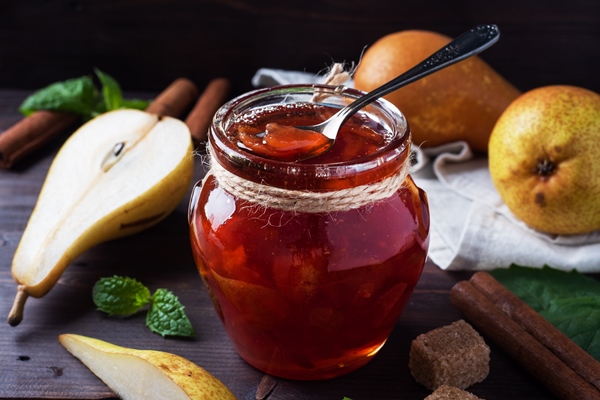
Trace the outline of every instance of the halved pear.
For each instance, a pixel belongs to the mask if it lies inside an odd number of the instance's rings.
[[[62,146],[51,165],[35,207],[13,258],[12,273],[18,285],[17,296],[8,320],[11,325],[17,325],[22,319],[24,302],[28,296],[42,297],[53,287],[66,267],[77,257],[90,248],[102,242],[139,232],[159,222],[172,212],[187,193],[193,173],[193,152],[191,136],[188,127],[180,120],[130,109],[109,112],[97,117],[80,127]]]
[[[112,390],[123,399],[127,400],[140,399],[199,400],[203,399],[236,400],[235,395],[220,381],[204,369],[185,358],[171,353],[151,350],[140,350],[118,346],[102,340],[74,334],[63,334],[59,336],[59,341],[67,350],[84,364]]]

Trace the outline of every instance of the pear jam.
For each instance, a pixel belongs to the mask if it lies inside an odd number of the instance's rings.
[[[232,131],[233,136],[231,140],[239,140],[239,146],[264,157],[276,160],[295,161],[311,156],[310,163],[330,163],[353,160],[374,153],[385,144],[386,138],[376,132],[376,122],[365,116],[356,117],[346,122],[344,126],[344,134],[339,136],[335,147],[331,148],[330,140],[319,132],[298,129],[293,126],[309,126],[317,124],[333,116],[338,109],[328,106],[313,104],[290,104],[292,105],[270,107],[264,110],[258,115],[242,116]],[[328,151],[326,157],[313,159],[325,151]]]
[[[239,355],[251,365],[269,374],[289,379],[310,380],[331,378],[351,372],[367,363],[384,344],[397,322],[422,272],[429,242],[429,218],[427,198],[407,173],[410,153],[410,133],[403,115],[387,101],[380,100],[365,108],[343,125],[334,145],[325,154],[299,162],[281,159],[282,142],[291,153],[303,151],[322,139],[311,135],[278,137],[257,152],[251,146],[264,144],[259,139],[269,122],[291,127],[311,125],[324,120],[342,106],[360,96],[361,92],[349,89],[341,93],[327,86],[309,85],[263,89],[233,99],[217,112],[209,134],[210,170],[202,183],[196,185],[191,198],[189,218],[192,250],[199,271],[227,333]],[[312,97],[318,90],[329,95],[316,103]]]

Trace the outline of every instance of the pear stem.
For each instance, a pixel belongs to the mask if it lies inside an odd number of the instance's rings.
[[[12,307],[9,313],[8,318],[8,323],[12,326],[16,326],[22,321],[24,313],[24,309],[25,303],[29,295],[26,290],[25,285],[18,285],[17,290],[16,296]]]

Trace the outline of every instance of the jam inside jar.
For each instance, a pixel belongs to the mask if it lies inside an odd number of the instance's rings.
[[[189,217],[192,249],[197,266],[227,333],[239,355],[251,365],[271,375],[292,379],[310,380],[331,378],[348,373],[366,364],[384,344],[399,318],[422,272],[429,243],[429,216],[427,198],[407,173],[410,162],[410,133],[403,115],[386,100],[378,100],[357,113],[342,127],[334,146],[325,154],[300,162],[288,162],[255,153],[241,142],[240,135],[260,135],[267,123],[295,126],[308,125],[323,121],[338,109],[362,95],[360,91],[316,85],[295,85],[256,90],[228,102],[216,114],[209,133],[210,170],[203,181],[195,186],[190,203]]]

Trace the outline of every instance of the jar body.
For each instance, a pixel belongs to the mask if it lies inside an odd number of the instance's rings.
[[[193,254],[200,273],[229,336],[240,356],[253,366],[267,373],[285,378],[310,380],[332,378],[352,371],[367,363],[384,344],[399,318],[421,274],[427,253],[429,226],[427,198],[408,175],[391,196],[345,210],[308,212],[284,209],[254,202],[231,193],[209,172],[203,183],[195,188],[190,207],[190,229]]]

